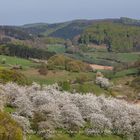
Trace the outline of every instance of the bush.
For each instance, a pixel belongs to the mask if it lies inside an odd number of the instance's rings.
[[[1,64],[5,64],[6,63],[6,59],[4,58],[1,59]]]
[[[3,140],[9,140],[7,139],[12,140],[23,140],[23,136],[22,131],[21,129],[15,121],[11,119],[11,118],[8,114],[0,112],[0,139]]]
[[[90,80],[89,77],[85,74],[80,74],[80,76],[76,78],[76,82],[82,84],[85,82],[89,81]]]
[[[91,67],[87,64],[81,61],[72,59],[72,58],[67,57],[63,55],[56,55],[52,57],[48,60],[48,68],[52,70],[53,68],[53,70],[56,69],[60,69],[69,71],[73,72],[77,72],[84,71],[84,72],[88,71],[92,71]]]
[[[101,77],[97,77],[96,80],[96,84],[100,85],[102,88],[107,89],[112,86],[111,85],[111,84],[107,78]]]
[[[21,85],[28,85],[32,83],[24,76],[24,75],[19,72],[15,70],[12,70],[4,68],[0,68],[0,79],[1,81],[0,82],[4,83],[11,82],[15,82]]]
[[[93,84],[88,84],[90,83],[87,84],[83,83],[85,84],[80,84],[76,87],[76,91],[82,93],[94,93],[94,88]]]
[[[61,69],[65,69],[65,64],[67,60],[67,59],[68,58],[63,55],[56,55],[52,57],[48,60],[48,68],[52,70],[53,69],[57,69],[57,68]]]
[[[66,91],[70,91],[71,86],[70,88],[70,82],[68,81],[63,81],[65,82],[60,82],[59,85],[61,86],[62,90]]]
[[[47,75],[48,71],[47,65],[43,64],[40,66],[38,73],[39,71],[40,75]]]
[[[80,72],[81,71],[81,67],[80,66],[77,62],[78,61],[72,61],[68,63],[66,69],[67,70],[73,72]]]
[[[138,92],[140,92],[140,77],[135,78],[133,81],[132,81],[130,85]]]

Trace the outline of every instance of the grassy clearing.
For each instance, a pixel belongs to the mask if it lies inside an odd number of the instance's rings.
[[[23,75],[24,74],[31,80],[40,84],[53,84],[53,83],[65,81],[77,79],[75,78],[82,75],[80,74],[85,74],[89,77],[91,78],[89,79],[95,79],[95,73],[89,72],[86,73],[82,72],[70,72],[63,70],[57,70],[49,71],[47,75],[45,76],[40,75],[36,69],[29,69],[31,70],[23,71]]]
[[[37,64],[25,59],[14,57],[2,55],[0,55],[0,63],[2,63],[2,60],[5,59],[5,64],[1,64],[1,66],[8,67],[10,67],[10,65],[21,65],[23,69],[29,69],[30,67],[34,67],[38,65],[39,64]]]
[[[118,72],[114,75],[115,78],[120,77],[129,76],[130,75],[134,75],[139,72],[138,71],[136,68],[130,68],[132,69],[125,70]]]
[[[44,139],[36,135],[27,135],[26,139],[29,140],[42,140]]]
[[[90,137],[82,135],[77,135],[73,137],[69,137],[69,136],[65,134],[66,135],[62,134],[64,135],[60,134],[62,135],[58,135],[51,140],[125,140],[117,136],[112,136],[114,135],[110,136],[98,136]]]
[[[140,53],[119,53],[118,52],[117,57],[124,62],[130,62],[137,61],[140,57]]]
[[[81,54],[83,55],[79,54],[75,54],[69,55],[68,53],[68,56],[74,57],[74,58],[82,60],[90,63],[104,65],[114,66],[119,64],[123,62],[133,62],[137,61],[140,57],[140,53],[117,53],[101,52],[89,52],[85,53]]]
[[[80,84],[72,85],[71,88],[74,89],[79,93],[84,94],[88,93],[92,93],[98,96],[102,94],[106,94],[104,93],[108,94],[107,91],[102,88],[101,88],[97,85],[93,83],[82,83],[84,84]]]
[[[50,45],[46,48],[48,48],[48,51],[52,52],[61,53],[65,53],[66,50],[64,46],[62,45]]]
[[[69,135],[65,134],[57,134],[55,137],[50,139],[51,140],[126,140],[124,139],[123,139],[117,136],[112,135],[110,136],[96,136],[90,137],[82,135],[78,135],[71,137]],[[44,139],[36,135],[28,135],[27,138],[27,140],[42,140]]]
[[[63,83],[67,82],[66,83],[65,88],[67,88],[66,86],[68,86],[68,92],[69,91],[71,92],[75,90],[76,91],[83,94],[88,93],[93,93],[97,95],[100,95],[104,93],[107,93],[107,91],[101,88],[97,85],[94,83],[96,75],[95,73],[91,72],[86,72],[88,73],[82,72],[77,73],[75,72],[70,72],[63,70],[59,70],[49,71],[47,75],[45,76],[40,75],[36,69],[29,69],[31,70],[23,71],[23,74],[31,81],[37,82],[37,83],[42,85],[45,84],[50,85],[48,84],[61,83],[65,84]],[[76,81],[75,80],[80,78],[84,75],[88,80],[89,81],[86,81],[80,84],[81,83],[73,84],[68,84],[69,82],[66,81]]]
[[[106,71],[104,73],[106,77],[112,80],[116,78],[122,78],[128,76],[136,75],[138,73],[138,69],[136,68],[130,68],[132,69],[128,69],[120,71],[115,73]]]
[[[4,109],[4,112],[10,113],[10,114],[15,112],[17,110],[15,108],[8,106],[7,105]]]
[[[94,58],[100,59],[104,59],[109,60],[109,59],[113,61],[129,62],[137,61],[140,56],[140,54],[136,53],[138,54],[132,53],[115,53],[101,52],[96,52],[94,53],[88,53],[88,55],[90,55]]]

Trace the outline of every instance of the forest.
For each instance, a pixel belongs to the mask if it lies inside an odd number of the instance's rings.
[[[104,23],[94,24],[85,30],[83,34],[81,36],[79,40],[79,43],[85,44],[94,43],[99,45],[104,44],[106,44],[108,49],[108,51],[123,52],[139,51],[140,49],[140,27],[135,26],[121,25],[123,24],[113,23],[106,22]]]

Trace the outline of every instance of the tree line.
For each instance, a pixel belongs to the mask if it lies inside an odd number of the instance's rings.
[[[0,54],[11,56],[15,56],[28,59],[29,58],[45,59],[47,59],[54,55],[56,53],[52,52],[49,52],[45,50],[36,48],[31,48],[27,46],[14,44],[7,44],[5,45],[1,45],[0,48]]]

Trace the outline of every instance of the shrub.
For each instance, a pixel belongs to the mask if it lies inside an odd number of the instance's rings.
[[[16,122],[12,119],[11,118],[8,114],[1,112],[0,113],[0,139],[3,140],[8,140],[6,139],[15,140],[23,140],[23,136],[21,128],[20,128]]]
[[[4,58],[3,59],[2,57],[1,64],[5,64],[6,63],[6,59]]]
[[[61,69],[65,69],[65,64],[67,59],[68,58],[63,55],[54,55],[56,56],[52,56],[48,61],[48,68],[51,69],[57,69],[57,68]]]
[[[95,85],[93,83],[82,83],[82,84],[79,84],[75,86],[75,88],[74,89],[76,90],[76,92],[78,92],[78,93],[86,94],[86,93],[93,93],[96,94],[95,92],[95,88],[96,88]],[[98,94],[98,93],[97,94]]]
[[[21,85],[29,85],[31,83],[24,75],[19,72],[15,70],[11,70],[4,68],[0,68],[0,79],[2,83],[13,82],[15,82]]]
[[[56,55],[52,57],[48,60],[48,68],[51,69],[60,69],[69,71],[73,72],[77,72],[84,71],[84,72],[88,71],[92,71],[91,67],[87,64],[81,61],[72,59],[72,58],[67,57],[63,55]]]
[[[135,78],[131,83],[130,86],[131,86],[138,92],[140,92],[140,77]]]
[[[40,75],[47,75],[48,71],[47,65],[46,64],[42,64],[40,67],[38,73],[39,71]]]
[[[102,88],[109,89],[107,88],[111,87],[111,84],[107,78],[101,77],[97,77],[96,80],[96,84],[100,85]]]
[[[80,72],[81,70],[81,66],[76,62],[78,61],[70,61],[67,65],[66,70],[73,72]]]
[[[70,91],[71,87],[70,86],[70,82],[68,81],[63,81],[65,82],[60,82],[59,84],[62,89],[62,90],[66,91]]]
[[[88,76],[85,74],[79,74],[81,75],[76,78],[76,82],[81,84],[90,80]]]

